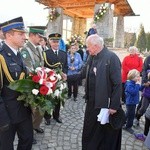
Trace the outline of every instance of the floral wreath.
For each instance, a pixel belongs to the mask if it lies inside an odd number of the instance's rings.
[[[50,21],[53,21],[57,19],[60,15],[60,14],[57,10],[56,8],[51,8],[51,12],[50,10],[48,18]]]
[[[72,35],[70,39],[67,40],[69,45],[71,45],[73,43],[78,43],[79,45],[79,47],[83,47],[84,43],[83,45],[83,37],[79,35],[75,35],[77,34],[73,35]]]
[[[101,5],[100,7],[96,12],[94,16],[94,22],[97,22],[101,20],[106,12],[107,12],[108,7],[105,6],[105,4]]]

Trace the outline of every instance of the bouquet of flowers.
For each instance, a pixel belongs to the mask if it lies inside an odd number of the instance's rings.
[[[106,4],[104,4],[101,6],[100,7],[97,11],[94,16],[94,22],[100,21],[104,15],[107,11],[108,8],[104,5]]]
[[[17,100],[22,101],[24,101],[26,106],[30,106],[29,105],[32,107],[39,108],[40,112],[43,113],[46,111],[50,114],[52,111],[54,107],[58,102],[58,99],[64,106],[64,102],[67,96],[67,86],[65,81],[63,80],[61,74],[63,73],[59,70],[54,70],[47,68],[42,67],[37,67],[33,72],[32,71],[26,79],[16,80],[18,81],[12,82],[10,83],[9,88],[16,91],[20,92],[21,94],[18,98]]]

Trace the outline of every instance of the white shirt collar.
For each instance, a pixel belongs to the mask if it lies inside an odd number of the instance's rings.
[[[17,52],[20,51],[13,48],[6,43],[7,46],[12,50],[15,55],[17,55]]]

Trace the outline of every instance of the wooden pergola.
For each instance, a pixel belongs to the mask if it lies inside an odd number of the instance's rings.
[[[63,8],[64,12],[64,14],[74,17],[88,18],[92,18],[94,15],[94,6],[99,3],[107,3],[114,4],[114,16],[135,16],[135,14],[132,9],[127,0],[34,0],[37,2],[46,6],[46,8],[56,8],[58,7]]]

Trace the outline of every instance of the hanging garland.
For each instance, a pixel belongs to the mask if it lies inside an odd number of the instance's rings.
[[[60,15],[60,14],[57,10],[56,8],[51,8],[51,12],[50,10],[48,18],[51,22],[57,19]]]
[[[100,7],[96,12],[94,16],[94,21],[95,23],[101,20],[107,11],[108,7],[105,6],[105,4],[101,5]]]

